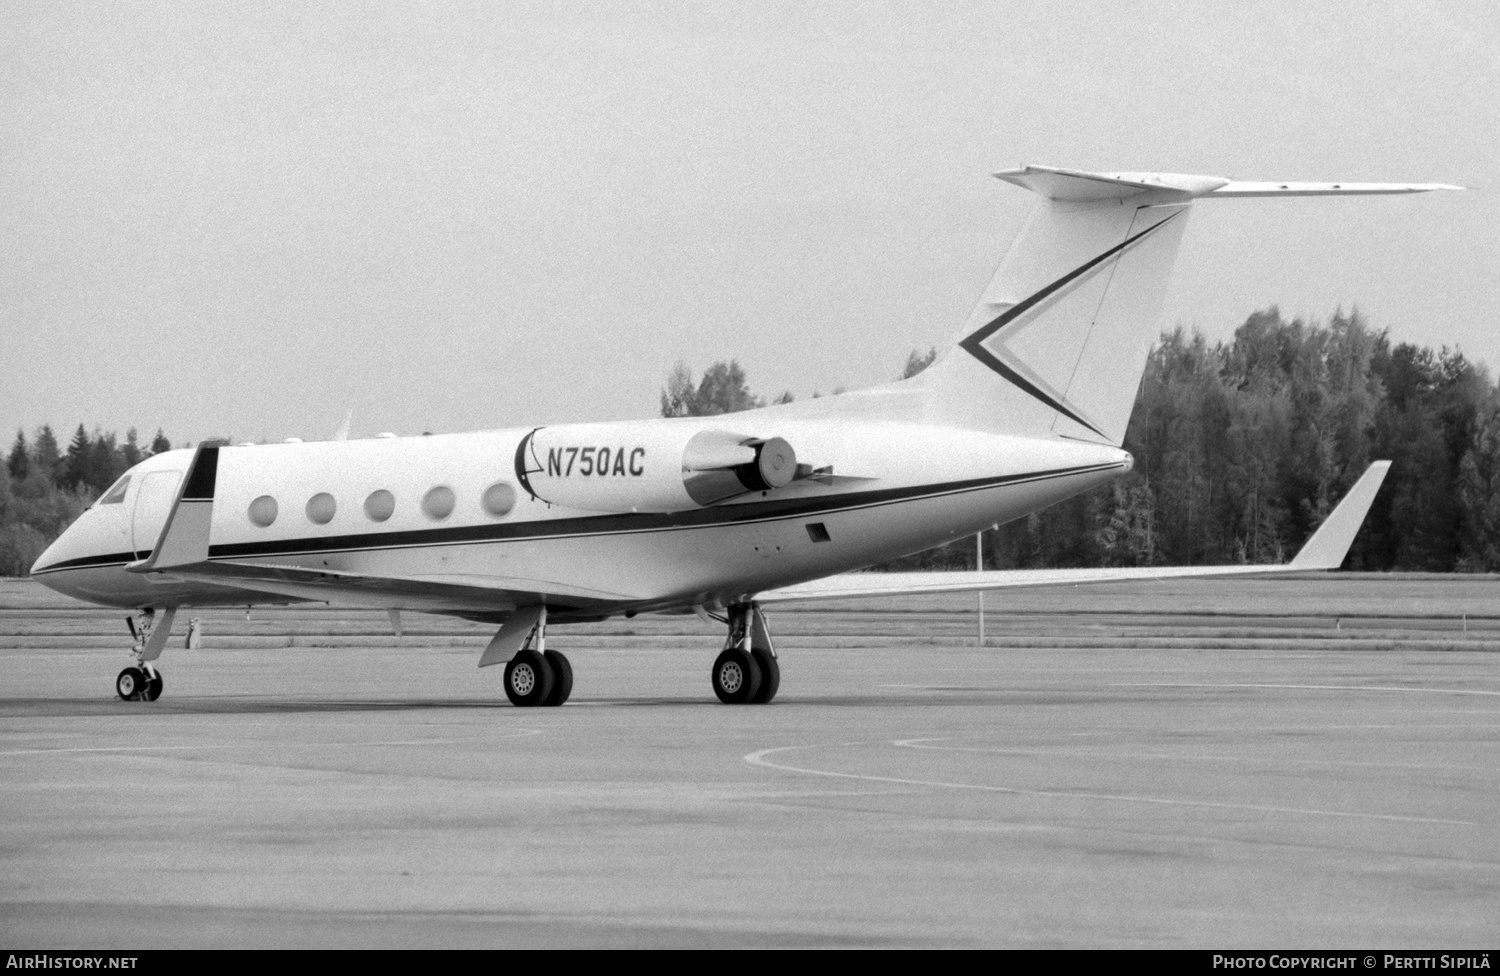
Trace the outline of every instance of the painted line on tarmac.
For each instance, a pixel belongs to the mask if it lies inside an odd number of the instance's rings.
[[[0,751],[0,756],[15,756],[40,754],[145,752],[193,750],[207,751],[229,749],[264,748],[266,743],[253,741],[231,744],[157,745],[107,747],[78,747],[42,748]],[[461,744],[464,740],[395,740],[391,741],[367,742],[352,741],[344,742],[305,742],[291,743],[296,745],[330,747],[353,746],[365,747],[380,746],[444,745]],[[283,742],[276,744],[279,748],[288,744]]]
[[[1362,686],[1262,683],[1177,683],[1155,682],[1133,682],[1129,683],[1112,683],[1112,687],[1221,688],[1240,688],[1302,690],[1329,690],[1444,694],[1500,697],[1500,691],[1438,688],[1421,688],[1386,686]]]
[[[1277,731],[1371,730],[1416,730],[1421,729],[1454,730],[1500,729],[1500,723],[1455,723],[1451,724],[1429,723],[1402,723],[1400,724],[1353,724],[1345,725],[1337,724],[1322,726],[1267,726],[1262,729],[1251,728],[1250,730]],[[1459,714],[1471,714],[1460,711]]]
[[[808,749],[879,745],[888,743],[855,742],[847,743],[775,747],[748,753],[741,759],[752,765],[779,771],[826,777],[903,785],[974,791],[1052,799],[1077,799],[1250,812],[1439,825],[1484,826],[1476,822],[1409,816],[1189,800],[1080,791],[1054,791],[840,772],[787,765],[770,761],[765,757],[778,753]],[[897,745],[904,740],[894,740],[888,744]]]
[[[945,738],[916,738],[892,741],[893,745],[904,748],[945,752],[1032,757],[1061,757],[1099,759],[1110,761],[1152,759],[1174,762],[1227,763],[1248,763],[1252,764],[1283,763],[1314,766],[1337,766],[1454,771],[1470,770],[1474,767],[1436,767],[1429,763],[1402,763],[1287,759],[1280,757],[1163,754],[1144,752],[1132,752],[1127,755],[1113,752],[1064,749],[1045,749],[989,748],[938,745],[930,744],[952,740]]]
[[[1500,691],[1484,690],[1374,686],[1324,685],[1271,683],[1197,683],[1175,682],[1114,682],[1102,687],[1161,688],[1236,688],[1302,690],[1329,690],[1426,693],[1500,697]],[[960,685],[916,684],[902,683],[883,683],[876,687],[899,689],[941,691],[991,691],[990,687],[971,687]],[[1038,688],[1015,686],[1014,691],[1034,691]]]
[[[104,753],[185,750],[208,750],[252,747],[252,742],[232,745],[223,745],[201,744],[200,745],[93,747],[43,748],[2,751],[0,756],[11,756],[35,754],[84,753]]]

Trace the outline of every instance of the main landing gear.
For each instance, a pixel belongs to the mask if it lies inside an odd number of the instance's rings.
[[[119,698],[126,701],[155,701],[160,697],[164,684],[162,676],[153,663],[160,655],[170,634],[176,608],[168,607],[158,623],[155,619],[155,608],[149,608],[137,617],[125,619],[134,640],[132,648],[133,665],[125,668],[117,675],[115,689]]]
[[[573,673],[570,662],[562,653],[545,649],[546,612],[543,606],[535,627],[522,647],[506,664],[504,670],[504,685],[507,696],[513,705],[520,707],[547,706],[559,706],[567,701],[573,686]]]
[[[774,698],[779,688],[780,670],[764,614],[756,603],[731,605],[727,619],[728,633],[724,649],[715,660],[711,674],[712,685],[718,698],[726,704],[766,704]]]

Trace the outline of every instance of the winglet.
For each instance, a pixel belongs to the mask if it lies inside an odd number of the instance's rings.
[[[1290,569],[1335,570],[1342,564],[1392,463],[1388,459],[1373,463],[1326,518],[1288,565]]]
[[[155,572],[202,563],[208,559],[210,526],[216,484],[219,443],[199,445],[153,551],[146,559],[129,564],[126,570],[138,573]]]

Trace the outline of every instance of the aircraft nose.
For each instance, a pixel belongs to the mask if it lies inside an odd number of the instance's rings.
[[[64,541],[71,529],[66,531],[49,545],[41,554],[31,567],[29,573],[33,576],[43,574],[62,560],[61,553],[69,547],[68,543]]]
[[[58,593],[93,602],[113,603],[121,586],[119,565],[133,555],[120,550],[117,544],[119,532],[86,511],[79,519],[46,548],[31,567],[30,574],[35,581]]]
[[[98,561],[111,551],[108,544],[114,540],[101,529],[107,528],[98,524],[98,520],[90,518],[91,513],[86,512],[42,552],[30,569],[30,574],[39,581],[60,592],[66,591],[56,584],[76,568],[84,568]]]

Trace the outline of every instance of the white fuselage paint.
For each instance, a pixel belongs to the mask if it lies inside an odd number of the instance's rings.
[[[633,434],[671,424],[686,431],[717,430],[786,439],[807,465],[832,469],[833,483],[808,478],[769,492],[754,492],[714,506],[667,514],[593,511],[551,505],[528,494],[516,475],[517,447],[533,428],[419,437],[227,447],[220,450],[210,534],[210,559],[484,587],[494,592],[481,600],[415,600],[408,594],[360,594],[354,603],[442,612],[505,613],[517,602],[506,593],[542,594],[549,605],[577,616],[726,605],[764,590],[855,569],[955,539],[1028,514],[1129,471],[1131,456],[1117,448],[1062,439],[1027,438],[883,420],[863,423],[842,417],[810,418],[770,409],[717,417],[578,425],[593,438],[614,428],[616,445],[630,445]],[[93,506],[41,557],[32,573],[53,589],[96,603],[125,607],[275,603],[328,597],[288,586],[260,592],[125,570],[154,547],[178,482],[193,454],[179,449],[148,459],[133,469],[123,502]],[[500,516],[486,510],[480,499],[497,482],[515,489],[515,507]],[[451,489],[455,505],[442,519],[424,513],[422,498],[437,486]],[[365,511],[366,498],[383,489],[395,498],[389,519],[374,522]],[[308,514],[308,501],[323,492],[333,496],[337,510],[326,524],[316,524]],[[276,518],[264,527],[251,520],[251,503],[264,495],[276,500]],[[821,523],[828,541],[817,541],[811,523]]]

